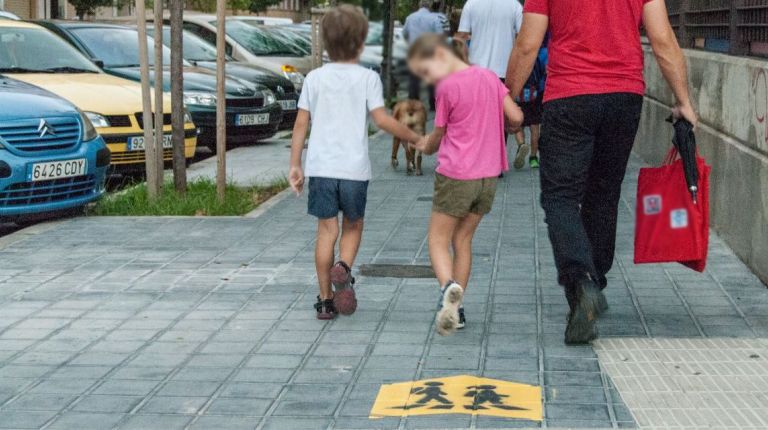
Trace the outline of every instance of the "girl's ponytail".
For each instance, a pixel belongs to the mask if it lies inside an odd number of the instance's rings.
[[[466,45],[462,40],[454,38],[449,42],[444,35],[433,33],[426,33],[417,38],[410,47],[408,53],[408,59],[419,58],[430,58],[434,56],[437,48],[442,47],[450,51],[463,62],[468,63],[466,49]]]

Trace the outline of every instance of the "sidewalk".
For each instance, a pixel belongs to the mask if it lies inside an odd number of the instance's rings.
[[[242,186],[250,186],[256,184],[265,184],[286,176],[286,166],[288,162],[290,139],[276,137],[271,139],[250,144],[236,147],[227,151],[227,177],[229,181]],[[190,181],[200,178],[208,178],[215,181],[217,168],[217,159],[215,155],[191,165],[188,169],[188,177]]]
[[[594,346],[566,347],[562,341],[567,306],[556,279],[534,171],[511,172],[500,184],[495,211],[482,223],[475,241],[475,266],[466,301],[468,327],[450,339],[434,335],[433,321],[437,290],[433,279],[358,277],[359,309],[355,315],[324,323],[314,320],[313,220],[305,214],[306,199],[285,198],[258,218],[80,218],[19,232],[0,243],[0,428],[97,429],[375,429],[569,427],[573,428],[692,427],[767,428],[768,420],[768,291],[718,238],[713,236],[709,272],[701,275],[676,266],[632,265],[633,197],[639,163],[634,159],[625,186],[625,205],[621,211],[618,253],[607,294],[612,307],[599,323],[602,338]],[[390,140],[383,137],[372,143],[375,178],[370,187],[369,210],[359,264],[428,264],[426,230],[430,207],[433,159],[427,157],[425,177],[410,177],[389,167]],[[368,418],[382,384],[470,374],[540,387],[543,422],[461,414]],[[287,158],[289,149],[275,147],[275,156]]]

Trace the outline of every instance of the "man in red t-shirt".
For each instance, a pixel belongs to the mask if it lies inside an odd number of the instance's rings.
[[[643,53],[640,38],[640,26],[644,25],[659,65],[676,98],[675,117],[687,119],[696,126],[697,118],[689,98],[686,63],[669,22],[664,0],[593,0],[577,2],[566,0],[526,0],[524,8],[523,24],[509,60],[506,79],[512,94],[518,94],[530,73],[546,31],[550,30],[548,77],[544,103],[540,146],[541,158],[541,203],[545,212],[560,283],[564,286],[570,310],[565,336],[566,343],[585,343],[597,337],[594,319],[608,307],[601,290],[607,286],[606,274],[613,264],[618,206],[623,178],[639,124],[645,87],[643,77]]]

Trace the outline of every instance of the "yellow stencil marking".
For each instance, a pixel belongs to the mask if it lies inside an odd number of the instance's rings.
[[[370,418],[378,418],[385,417],[448,414],[459,414],[482,415],[509,418],[516,418],[537,421],[542,421],[541,387],[487,378],[465,375],[382,385],[370,414]]]

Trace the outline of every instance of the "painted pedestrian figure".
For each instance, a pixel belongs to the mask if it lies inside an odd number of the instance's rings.
[[[424,386],[416,387],[411,390],[411,394],[421,396],[415,403],[403,406],[403,409],[412,409],[416,408],[427,407],[430,409],[453,409],[454,405],[447,397],[447,393],[442,390],[443,383],[434,381],[424,382]],[[431,403],[436,403],[430,406]]]
[[[525,410],[525,408],[521,408],[504,404],[504,399],[510,397],[507,395],[496,393],[496,386],[492,385],[480,385],[478,386],[470,386],[466,388],[470,391],[465,392],[465,397],[471,397],[475,399],[471,405],[464,405],[465,409],[472,410],[495,408],[505,410]]]

